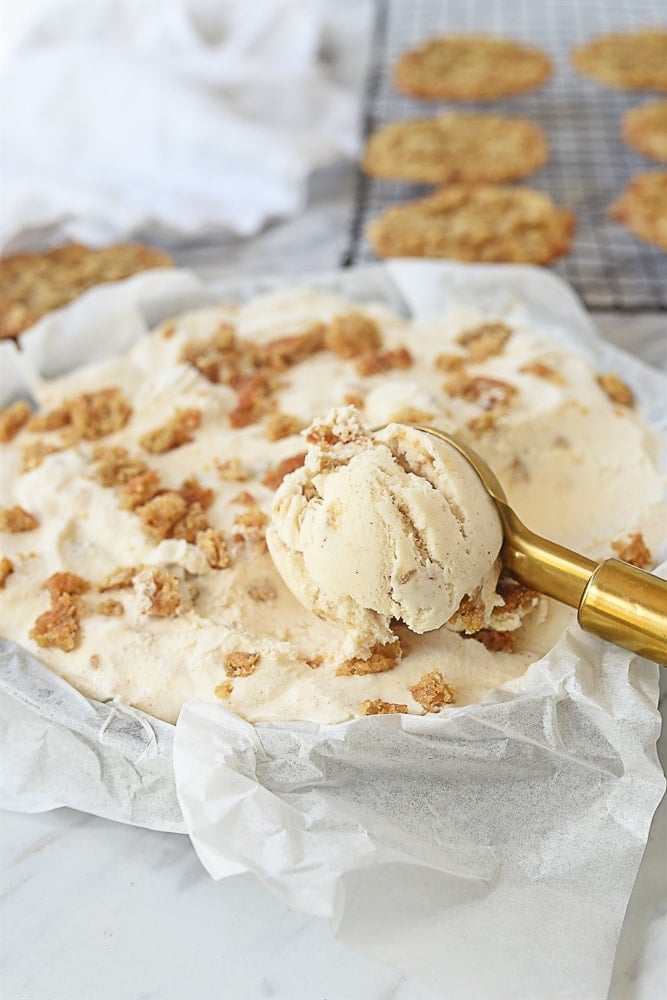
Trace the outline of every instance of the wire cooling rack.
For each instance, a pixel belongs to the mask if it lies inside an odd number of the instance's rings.
[[[665,0],[476,0],[377,0],[372,52],[365,93],[364,130],[366,136],[386,122],[428,116],[448,108],[530,117],[546,131],[550,148],[550,160],[545,168],[523,181],[577,214],[577,230],[571,253],[553,266],[576,290],[591,310],[648,311],[667,310],[667,256],[658,249],[640,242],[624,227],[608,218],[607,208],[636,173],[662,167],[628,148],[619,137],[622,113],[652,97],[648,93],[615,91],[575,73],[569,58],[574,45],[610,31],[665,24]],[[489,32],[538,45],[548,51],[554,63],[554,75],[543,89],[512,98],[481,104],[422,101],[398,94],[392,83],[392,67],[400,53],[430,37],[453,31]],[[364,235],[366,224],[388,206],[429,193],[430,187],[369,179],[359,173],[349,245],[343,261],[344,266],[375,259]]]

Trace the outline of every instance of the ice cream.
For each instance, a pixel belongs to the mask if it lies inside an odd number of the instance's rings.
[[[627,389],[616,376],[600,378],[583,357],[562,348],[527,321],[519,306],[498,316],[454,304],[447,314],[429,321],[408,321],[377,305],[356,305],[331,294],[302,290],[271,295],[247,303],[198,309],[162,324],[128,351],[35,386],[41,410],[33,418],[21,404],[0,414],[0,635],[24,646],[86,695],[103,701],[114,698],[172,722],[187,699],[217,702],[249,720],[306,720],[334,724],[370,711],[433,711],[482,699],[546,652],[574,615],[501,578],[491,594],[498,537],[469,536],[477,554],[466,578],[461,559],[440,558],[436,535],[427,533],[427,550],[453,572],[430,582],[427,562],[411,545],[387,563],[373,590],[378,610],[361,614],[354,626],[314,614],[285,585],[265,544],[266,526],[282,481],[302,465],[309,446],[302,432],[335,408],[353,405],[366,427],[419,422],[458,434],[489,462],[521,519],[534,530],[595,558],[618,553],[648,565],[664,539],[664,478],[657,466],[655,441]],[[402,474],[416,488],[408,520],[417,524],[426,497],[436,517],[447,513],[421,473],[410,479],[395,454],[421,466],[417,445],[388,431],[370,447],[357,440],[341,481],[323,475],[333,506],[335,482],[349,511],[347,489],[358,463],[369,462],[375,484],[381,471],[370,456],[384,453],[389,483]],[[376,554],[393,531],[397,506],[390,502],[378,527]],[[421,635],[416,630],[449,613],[460,599],[454,619]],[[307,457],[302,481],[320,482]],[[416,576],[400,584],[398,565]],[[459,506],[472,520],[469,498]],[[474,590],[486,572],[486,592]],[[411,627],[392,620],[399,610]]]
[[[398,619],[419,634],[444,626],[456,614],[463,600],[473,601],[488,625],[493,607],[500,601],[495,591],[500,569],[498,557],[502,541],[502,528],[494,505],[473,469],[454,449],[405,424],[390,424],[373,434],[364,427],[354,407],[333,410],[324,421],[315,422],[307,434],[310,445],[303,467],[286,476],[276,494],[266,541],[274,561],[288,587],[302,603],[322,617],[355,628],[378,629],[378,641],[390,640],[390,619]]]

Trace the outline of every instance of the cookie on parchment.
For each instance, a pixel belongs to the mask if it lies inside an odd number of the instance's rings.
[[[639,239],[658,246],[667,252],[667,170],[639,174],[633,178],[615,202],[610,206],[609,213],[612,218],[625,224]]]
[[[507,39],[479,34],[462,35],[452,34],[430,40],[403,54],[395,65],[393,82],[400,91],[419,98],[470,101],[488,101],[510,96],[534,89],[542,85],[552,74],[552,63],[543,51]]]
[[[662,100],[649,103],[632,109],[624,115],[622,123],[622,137],[627,144],[647,156],[667,163],[667,100]]]
[[[366,173],[377,178],[439,184],[460,181],[497,183],[522,178],[543,166],[549,156],[542,129],[527,120],[487,115],[461,114],[451,113],[432,118],[391,123],[376,131],[368,140],[362,166]]]
[[[547,195],[527,188],[457,184],[438,190],[432,196],[388,209],[369,226],[368,237],[379,257],[423,257],[448,258],[471,262],[515,262],[546,264],[568,253],[576,219],[572,213],[553,204]]]
[[[667,29],[653,28],[633,32],[617,33],[601,36],[575,49],[572,55],[573,64],[580,72],[616,89],[643,89],[667,91]]]
[[[66,304],[88,289],[97,284],[119,280],[148,269],[174,266],[168,254],[137,244],[117,244],[97,250],[73,243],[39,253],[23,253],[0,259],[0,338],[15,337],[47,313]]]

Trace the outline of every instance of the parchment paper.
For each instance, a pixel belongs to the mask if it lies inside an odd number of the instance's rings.
[[[437,985],[444,998],[538,1000],[606,997],[620,926],[664,781],[656,756],[658,667],[572,628],[543,660],[481,704],[450,709],[441,717],[373,716],[342,725],[246,723],[219,706],[191,703],[183,708],[172,742],[173,727],[117,705],[102,706],[81,697],[9,643],[0,653],[4,752],[3,804],[38,810],[62,804],[161,829],[187,829],[205,867],[215,879],[249,869],[290,905],[330,918],[340,938],[369,957]],[[438,314],[449,302],[473,302],[496,317],[511,317],[519,303],[560,341],[579,348],[604,370],[615,370],[633,386],[648,419],[657,427],[665,425],[665,380],[640,362],[602,343],[570,290],[552,274],[534,268],[397,262],[315,282],[362,299],[381,298],[422,316]],[[60,315],[29,356],[32,370],[60,370],[54,339],[77,305],[79,326],[104,329],[92,292]],[[36,376],[13,356],[6,365],[5,391],[14,396]],[[171,295],[170,280],[185,281],[187,297],[196,294],[192,276],[165,276],[164,295]],[[173,773],[182,821],[174,799]]]

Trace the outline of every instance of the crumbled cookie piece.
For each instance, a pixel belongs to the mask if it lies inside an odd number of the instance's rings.
[[[575,217],[570,211],[557,207],[545,193],[525,188],[484,185],[452,184],[424,198],[388,208],[369,225],[368,237],[379,257],[414,257],[447,258],[470,262],[505,262],[547,264],[568,253],[575,226]]]
[[[131,478],[124,483],[120,492],[120,505],[122,509],[135,510],[146,504],[160,493],[160,481],[158,473],[154,470],[146,469],[147,470]]]
[[[49,432],[63,428],[71,423],[71,415],[69,403],[65,402],[56,407],[51,410],[36,413],[31,416],[27,424],[27,430],[32,433]]]
[[[281,337],[262,345],[255,345],[254,358],[256,365],[261,368],[266,368],[278,372],[282,372],[306,359],[324,348],[325,338],[325,328],[321,323],[315,322],[306,330],[299,334]]]
[[[231,501],[232,503],[247,507],[256,505],[257,501],[254,495],[245,489],[234,496]]]
[[[192,476],[185,479],[178,491],[184,499],[188,505],[197,504],[204,510],[207,510],[213,502],[215,494],[213,490],[205,487],[201,484],[196,476]]]
[[[667,100],[651,102],[642,106],[631,109],[624,114],[622,125],[622,137],[626,143],[645,155],[667,163]]]
[[[217,684],[214,688],[214,693],[219,699],[226,700],[231,696],[233,689],[232,681],[228,680]]]
[[[523,365],[519,368],[520,373],[529,374],[561,386],[565,384],[565,380],[561,374],[550,365],[537,360]]]
[[[462,398],[468,402],[476,403],[485,411],[506,409],[517,394],[517,387],[501,380],[484,376],[471,377],[462,373],[454,373],[444,384],[443,388],[449,395]]]
[[[135,591],[139,599],[139,608],[141,612],[151,617],[165,618],[175,616],[181,604],[181,600],[178,579],[173,573],[158,567],[144,567],[134,578],[133,583]]]
[[[131,588],[135,576],[139,571],[137,567],[131,566],[129,567],[118,567],[104,578],[105,579],[97,586],[97,590],[102,593],[117,589],[124,589]]]
[[[119,244],[97,249],[91,249],[79,244],[70,243],[44,252],[18,254],[4,258],[0,270],[0,337],[15,337],[45,314],[66,304],[93,286],[101,283],[118,280],[147,269],[171,266],[173,262],[165,253],[138,244]]]
[[[225,569],[231,566],[231,555],[223,532],[220,529],[208,528],[197,533],[195,539],[195,543],[200,550],[204,553],[210,566],[215,569]]]
[[[435,117],[388,123],[372,134],[367,142],[362,169],[371,176],[389,180],[401,180],[430,184],[443,184],[455,182],[498,183],[522,178],[543,166],[549,158],[544,133],[537,125],[525,119],[479,114],[445,113]]]
[[[250,478],[250,474],[238,457],[233,457],[225,460],[216,460],[215,464],[219,475],[222,480],[228,482],[242,482],[246,481]]]
[[[476,632],[483,627],[486,619],[486,609],[484,603],[480,600],[478,595],[464,595],[457,610],[449,620],[449,623],[458,630],[461,630],[468,634]]]
[[[469,419],[466,424],[467,429],[472,433],[476,435],[481,435],[497,429],[496,417],[491,413],[485,412]]]
[[[268,521],[268,517],[257,504],[250,507],[246,510],[236,515],[234,519],[234,525],[243,532],[248,532],[263,531]]]
[[[37,440],[24,447],[22,453],[22,463],[21,470],[23,473],[28,472],[40,466],[46,457],[63,450],[64,445]]]
[[[70,414],[70,421],[76,436],[89,441],[96,440],[120,430],[125,427],[132,413],[132,409],[121,389],[113,387],[79,395],[67,401]]]
[[[360,714],[364,716],[387,714],[408,714],[408,707],[404,704],[386,702],[380,699],[368,700],[361,703],[360,708]]]
[[[428,424],[435,418],[435,413],[412,406],[405,406],[391,413],[391,421],[399,423]]]
[[[473,328],[462,332],[457,338],[457,343],[466,350],[469,358],[474,363],[482,362],[493,356],[501,354],[513,331],[503,323],[485,323]]]
[[[80,620],[81,607],[79,598],[68,593],[62,593],[53,599],[50,608],[38,616],[29,635],[41,648],[58,648],[64,652],[70,652],[76,647],[80,634]]]
[[[39,525],[38,520],[31,514],[19,506],[15,506],[11,508],[0,508],[0,531],[15,533],[26,532],[36,529]]]
[[[207,530],[210,526],[208,520],[204,511],[200,504],[195,502],[189,505],[184,516],[173,527],[170,536],[176,539],[183,539],[190,544],[194,544],[196,539],[197,535]]]
[[[467,359],[462,355],[447,353],[441,353],[435,357],[435,368],[440,371],[448,373],[461,371],[464,367]]]
[[[358,357],[355,367],[358,374],[362,376],[368,376],[389,371],[396,369],[400,370],[410,368],[413,363],[413,357],[407,348],[403,347],[385,351],[373,351],[367,352]]]
[[[91,668],[95,670],[99,669],[101,662],[100,656],[97,654],[91,654],[89,660],[89,664]]]
[[[343,401],[343,405],[350,405],[355,407],[356,409],[361,410],[364,408],[365,402],[363,396],[358,393],[353,392],[349,392],[344,395]]]
[[[306,658],[305,661],[306,665],[311,669],[319,669],[323,665],[324,661],[324,657],[318,654],[314,656]]]
[[[227,677],[232,678],[249,676],[254,672],[260,659],[260,654],[255,652],[236,651],[225,655],[224,660],[224,667]]]
[[[283,459],[278,465],[268,470],[261,479],[261,483],[269,489],[276,490],[282,482],[285,476],[299,468],[304,464],[306,453],[304,452]]]
[[[103,446],[96,448],[94,454],[96,464],[93,470],[93,478],[104,487],[111,487],[123,485],[138,476],[147,471],[148,467],[142,459],[131,456],[126,448],[121,446],[108,447]]]
[[[174,491],[167,491],[156,496],[138,509],[141,528],[148,537],[156,541],[160,541],[171,536],[177,523],[183,519],[187,512],[187,503],[180,494]]]
[[[96,609],[98,614],[109,617],[118,617],[124,615],[124,605],[119,600],[109,599],[99,603]]]
[[[271,415],[268,420],[265,427],[265,435],[269,441],[274,441],[282,439],[289,436],[298,434],[307,425],[302,419],[288,414],[278,412]]]
[[[667,28],[649,28],[633,31],[613,33],[596,38],[575,49],[572,55],[573,64],[582,73],[614,88],[631,90],[640,89],[667,91]]]
[[[446,705],[455,703],[456,697],[456,689],[451,685],[445,683],[442,673],[436,669],[423,675],[416,684],[409,689],[414,699],[428,712],[438,712]]]
[[[627,540],[619,540],[612,543],[612,549],[619,559],[640,568],[650,568],[653,564],[653,558],[651,553],[647,546],[641,533],[632,533]]]
[[[199,409],[177,409],[174,415],[162,426],[146,433],[139,440],[140,445],[151,453],[160,454],[170,451],[194,440],[192,432],[201,426],[202,414]]]
[[[626,225],[641,241],[657,245],[663,250],[667,251],[667,171],[653,171],[636,175],[629,183],[618,198],[609,208],[610,217]]]
[[[516,642],[516,631],[510,631],[496,630],[487,628],[481,630],[470,637],[479,642],[492,652],[500,652],[509,653],[513,652]]]
[[[242,358],[242,349],[236,338],[236,332],[233,326],[227,322],[222,322],[216,329],[209,339],[198,341],[190,341],[185,344],[182,351],[180,360],[193,366],[209,381],[215,384],[228,382],[238,371]]]
[[[236,406],[228,413],[231,426],[238,429],[257,422],[267,411],[274,386],[273,379],[262,373],[242,377],[235,386],[237,399]]]
[[[30,418],[31,414],[31,408],[27,402],[23,400],[19,400],[0,411],[0,443],[6,443],[12,440],[19,431],[26,425]]]
[[[635,401],[633,393],[629,386],[613,373],[605,373],[597,376],[597,381],[601,388],[611,401],[623,406],[630,407],[634,406]]]
[[[11,559],[4,556],[0,558],[0,589],[4,589],[7,578],[14,572],[14,565]]]
[[[393,669],[401,659],[401,647],[398,639],[394,641],[376,645],[367,659],[353,658],[346,660],[336,669],[336,674],[340,676],[363,675],[386,672]]]
[[[86,592],[90,589],[90,583],[83,578],[71,572],[56,572],[45,581],[44,586],[48,591],[53,601],[64,594],[68,594],[72,596],[80,595]]]
[[[359,311],[336,315],[327,328],[325,336],[325,347],[342,358],[347,359],[355,358],[366,353],[379,351],[382,345],[382,338],[380,329],[375,321],[370,317]]]

